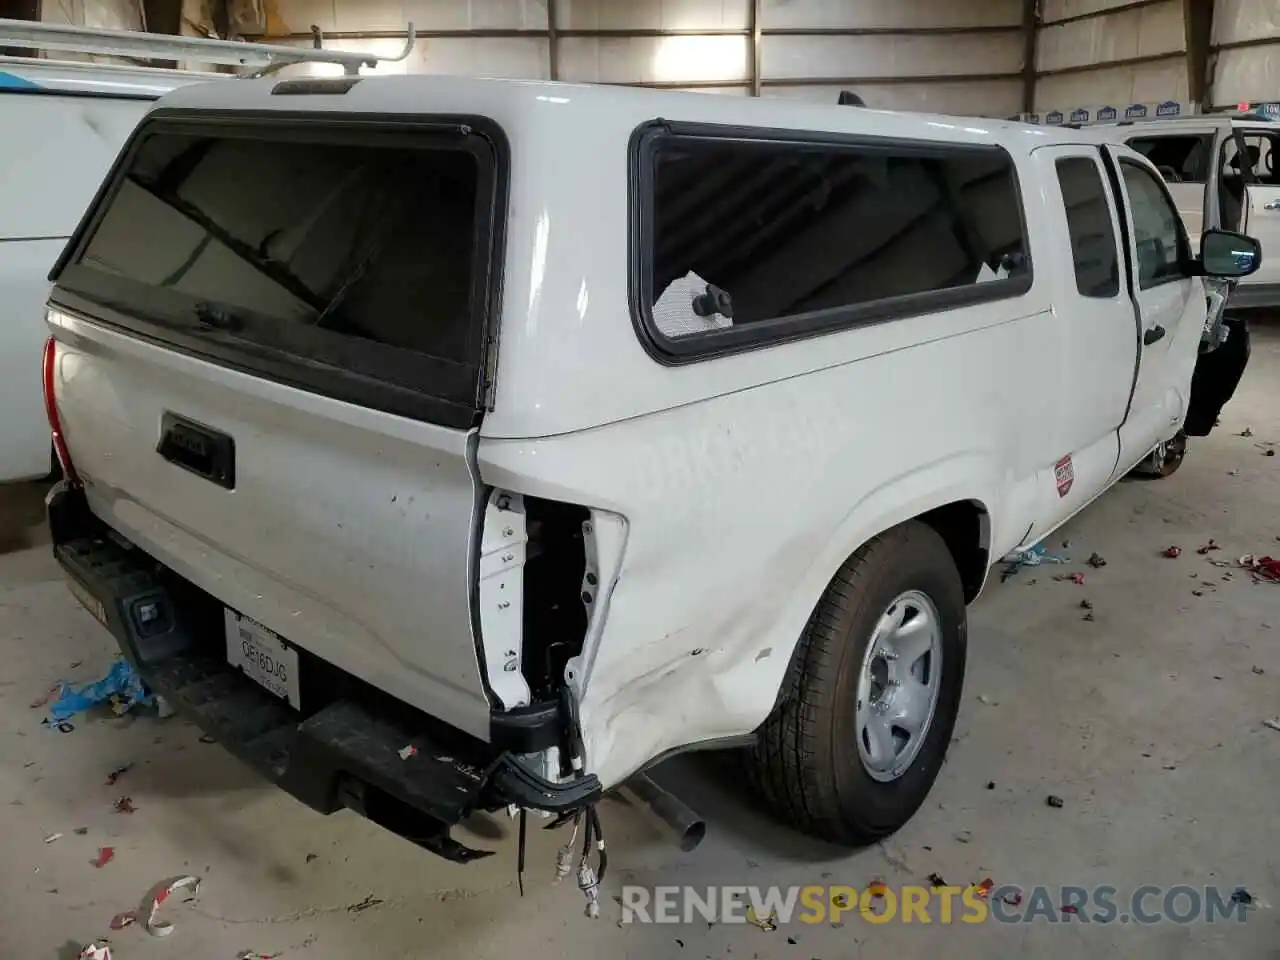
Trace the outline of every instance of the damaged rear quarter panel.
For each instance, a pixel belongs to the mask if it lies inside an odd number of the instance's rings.
[[[960,499],[999,505],[1003,479],[1011,474],[996,452],[1023,416],[993,390],[976,391],[973,384],[999,382],[997,330],[986,330],[852,363],[589,430],[535,440],[481,439],[478,456],[481,478],[493,486],[616,512],[628,521],[625,554],[580,708],[589,769],[609,788],[661,753],[698,742],[743,736],[755,730],[771,710],[791,655],[813,606],[844,559],[874,534],[938,505]],[[903,382],[912,383],[911,403],[897,403]],[[992,539],[1007,539],[992,516]],[[883,398],[895,398],[890,417]]]

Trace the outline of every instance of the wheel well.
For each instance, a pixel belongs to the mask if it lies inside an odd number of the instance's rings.
[[[932,528],[942,537],[954,559],[961,578],[966,602],[970,602],[976,598],[984,581],[989,564],[989,517],[984,507],[973,501],[958,501],[934,509],[916,518]]]

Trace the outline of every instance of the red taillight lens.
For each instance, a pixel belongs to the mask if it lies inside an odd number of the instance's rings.
[[[79,480],[71,460],[63,435],[54,392],[54,371],[56,356],[56,340],[49,336],[44,347],[42,377],[44,399],[47,417],[51,431],[53,447],[66,479],[73,485],[79,485]]]

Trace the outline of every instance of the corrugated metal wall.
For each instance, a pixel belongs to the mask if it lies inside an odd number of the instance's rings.
[[[834,101],[841,89],[855,89],[871,106],[1004,116],[1021,108],[1023,48],[1021,21],[1023,0],[760,0],[555,0],[243,0],[261,10],[260,29],[244,31],[256,38],[309,44],[311,25],[320,26],[331,46],[392,52],[399,46],[393,34],[411,20],[425,38],[408,63],[386,69],[651,85],[743,95],[788,96]]]
[[[1042,112],[1057,109],[1065,112],[1079,106],[1112,104],[1122,108],[1128,104],[1171,100],[1186,101],[1189,97],[1183,0],[1040,0],[1040,29],[1037,36],[1035,109]]]
[[[1276,0],[1215,0],[1212,42],[1216,61],[1211,67],[1210,97],[1215,105],[1223,106],[1252,101],[1280,102],[1280,2]]]

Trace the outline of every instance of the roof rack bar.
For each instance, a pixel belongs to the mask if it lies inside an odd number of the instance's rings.
[[[314,62],[339,64],[347,75],[357,75],[361,67],[401,61],[407,58],[414,46],[416,34],[412,23],[408,24],[404,48],[397,56],[389,56],[315,48],[192,37],[151,34],[132,31],[105,30],[74,26],[0,18],[0,47],[16,47],[137,58],[197,61],[245,67],[245,76],[260,76],[292,64]]]

